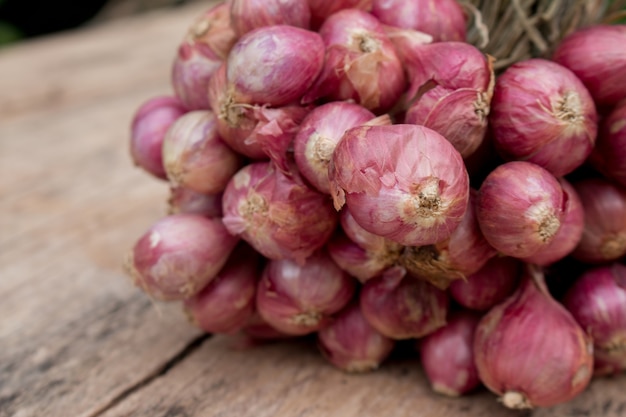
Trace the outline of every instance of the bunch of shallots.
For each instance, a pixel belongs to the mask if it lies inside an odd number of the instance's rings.
[[[570,400],[586,388],[593,377],[626,370],[626,53],[626,26],[598,26],[579,30],[564,38],[552,56],[516,62],[495,77],[492,58],[465,41],[467,15],[456,1],[394,0],[230,0],[210,8],[191,25],[173,61],[171,95],[150,98],[137,109],[132,124],[130,151],[135,164],[170,186],[169,211],[137,240],[125,264],[135,284],[154,300],[180,302],[192,322],[208,333],[244,334],[253,339],[283,339],[315,334],[322,354],[333,365],[350,373],[374,370],[391,355],[397,340],[415,340],[416,353],[435,392],[458,396],[484,385],[511,408],[547,407]]]

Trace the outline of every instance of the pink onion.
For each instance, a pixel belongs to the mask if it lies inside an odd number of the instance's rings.
[[[596,263],[617,260],[626,254],[626,189],[601,178],[588,178],[576,182],[573,184],[582,202],[584,213],[584,229],[580,242],[572,254],[573,257],[584,262]]]
[[[126,267],[135,284],[154,299],[166,301],[179,300],[191,297],[199,292],[214,279],[224,265],[239,239],[229,234],[220,219],[211,219],[195,214],[177,214],[164,217],[157,221],[138,239],[128,257]]]
[[[303,99],[303,103],[310,103],[318,99],[343,100],[352,99],[358,104],[377,113],[383,113],[395,105],[405,88],[406,80],[402,64],[397,55],[395,49],[378,20],[370,14],[356,9],[346,9],[333,14],[324,22],[319,31],[326,47],[325,61],[323,69],[315,84]]]
[[[332,102],[315,107],[304,119],[294,140],[294,154],[296,163],[300,172],[318,191],[329,194],[328,166],[334,150],[337,144],[347,129],[364,124],[375,117],[373,113],[361,106],[350,102]]]
[[[418,278],[393,271],[384,274],[380,277],[369,280],[363,286],[360,296],[360,301],[363,314],[373,327],[386,336],[397,340],[422,337],[445,325],[449,302],[447,294],[424,280]]]
[[[268,341],[285,339],[294,337],[293,335],[289,335],[281,332],[271,326],[255,311],[243,328],[242,331],[247,336],[256,341]]]
[[[626,43],[626,25],[595,25],[585,28],[579,29],[563,39],[557,47],[552,58],[557,62],[573,71],[576,75],[586,86],[598,105],[605,106],[615,105],[619,101],[626,97],[626,56],[623,51]]]
[[[515,258],[503,256],[497,256],[490,259],[481,269],[467,277],[466,280],[457,280],[451,283],[449,290],[450,295],[457,303],[466,308],[481,311],[485,311],[502,302],[516,290],[519,281],[522,269],[522,263]]]
[[[334,231],[338,221],[330,200],[325,195],[313,190],[300,181],[298,175],[288,176],[276,169],[274,164],[267,162],[257,162],[245,166],[234,175],[223,194],[224,225],[234,235],[239,235],[259,252],[269,259],[291,259],[301,263],[315,251],[323,246]]]
[[[550,243],[544,248],[532,255],[522,259],[526,262],[544,266],[549,265],[562,259],[573,251],[580,241],[582,236],[584,225],[584,213],[582,203],[576,191],[570,183],[563,178],[558,179],[563,189],[564,195],[564,203],[563,216],[561,222],[561,226]]]
[[[498,77],[492,104],[490,120],[496,146],[501,155],[508,160],[523,160],[540,165],[558,177],[569,173],[582,164],[590,154],[594,146],[597,134],[597,116],[593,99],[581,81],[568,69],[556,63],[543,59],[529,59],[514,64]]]
[[[466,33],[466,17],[460,4],[454,0],[374,0],[372,14],[385,24],[402,28],[411,29],[426,33],[432,36],[435,42],[446,41],[465,41]]]
[[[255,296],[261,258],[258,254],[242,241],[233,251],[224,266],[213,280],[197,294],[185,300],[183,306],[185,311],[190,319],[196,326],[209,333],[233,333],[240,330],[248,321],[254,312]]]
[[[187,188],[181,187],[170,187],[170,194],[168,200],[168,214],[189,213],[199,214],[208,217],[222,217],[222,194],[205,194],[199,193]]]
[[[311,14],[307,0],[231,0],[231,18],[232,26],[239,36],[241,36],[259,27],[278,25],[287,25],[299,27],[305,29],[309,29],[310,24]]]
[[[496,251],[484,238],[478,224],[475,207],[476,201],[476,192],[471,189],[469,204],[461,222],[448,239],[430,245],[405,247],[401,257],[400,262],[405,268],[413,274],[422,277],[441,289],[446,289],[453,280],[463,279],[477,271],[492,257],[496,255]]]
[[[468,204],[469,194],[468,176],[459,153],[439,134],[425,127],[414,125],[392,125],[388,126],[365,126],[353,128],[347,131],[336,147],[329,168],[329,176],[335,208],[340,209],[345,203],[359,225],[370,232],[408,246],[428,245],[447,239],[462,220]]]
[[[282,106],[299,100],[313,83],[322,69],[324,62],[324,42],[318,33],[287,25],[273,25],[259,28],[247,33],[241,37],[233,47],[228,57],[226,68],[226,73],[228,84],[228,95],[233,103],[243,103],[273,106]]]
[[[162,143],[168,129],[177,119],[187,112],[181,101],[176,98],[168,96],[158,96],[147,100],[136,110],[131,124],[130,145],[130,154],[135,165],[140,167],[157,178],[166,180],[167,176],[162,161]]]
[[[595,355],[601,358],[600,362],[596,365],[596,372],[602,374],[626,370],[626,266],[618,263],[595,267],[583,273],[569,290],[564,298],[563,303],[577,321],[590,335],[593,340]]]
[[[371,11],[373,0],[335,0],[331,1],[325,0],[308,0],[312,17],[312,27],[318,29],[323,22],[331,15],[341,10],[348,9],[358,9],[364,11]]]
[[[188,188],[200,193],[213,194],[222,192],[230,179],[241,166],[243,162],[240,156],[222,141],[217,132],[216,119],[213,113],[207,110],[195,110],[187,113],[176,120],[169,129],[163,141],[163,163],[169,180],[171,184]]]
[[[484,180],[478,194],[476,212],[480,227],[486,240],[503,255],[523,258],[531,256],[546,248],[552,241],[562,225],[565,201],[563,189],[556,178],[541,166],[528,162],[516,161],[502,164],[493,170]]]
[[[330,316],[340,310],[351,300],[355,290],[355,281],[334,262],[325,251],[318,251],[306,259],[304,263],[300,265],[288,259],[270,261],[265,268],[258,286],[256,302],[257,309],[262,318],[273,327],[286,334],[301,335],[309,334],[318,330],[329,323]]]
[[[487,58],[482,52],[472,45],[461,42],[440,42],[431,44],[424,44],[403,51],[411,84],[408,94],[411,104],[406,113],[405,123],[420,124],[435,130],[451,142],[464,158],[472,154],[482,143],[487,131],[487,118],[489,114],[495,79],[491,58]]]
[[[480,382],[474,360],[473,343],[474,333],[480,319],[478,314],[468,311],[460,311],[451,313],[445,326],[426,336],[419,341],[419,346],[421,363],[433,390],[440,394],[456,397],[468,393],[479,386]]]
[[[607,117],[601,120],[599,133],[595,148],[590,157],[590,161],[594,168],[601,172],[606,176],[618,182],[621,186],[626,187],[626,100],[615,107]]]
[[[371,326],[364,317],[357,302],[352,302],[336,315],[333,321],[327,326],[318,331],[318,345],[325,358],[336,367],[347,372],[360,373],[375,370],[390,354],[394,346],[394,341],[382,335]]]
[[[492,391],[499,395],[503,404],[510,408],[548,407],[567,402],[576,396],[586,388],[591,378],[593,369],[593,346],[591,340],[566,309],[551,297],[546,287],[542,273],[529,265],[521,286],[514,295],[492,309],[482,318],[475,333],[474,346],[475,361],[481,381]]]
[[[212,7],[196,19],[187,32],[185,38],[179,47],[172,69],[172,85],[176,94],[189,110],[209,109],[206,92],[209,80],[214,72],[225,59],[236,40],[236,35],[230,25],[230,18],[229,7],[225,2]]]

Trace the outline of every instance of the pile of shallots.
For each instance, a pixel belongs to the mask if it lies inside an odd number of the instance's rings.
[[[483,384],[511,408],[547,407],[570,400],[586,388],[592,377],[617,373],[626,369],[626,30],[625,25],[599,25],[578,30],[563,39],[550,58],[536,58],[514,63],[495,77],[492,58],[465,41],[467,13],[453,0],[232,0],[212,7],[191,25],[173,61],[171,95],[150,98],[138,108],[133,118],[130,151],[135,164],[170,186],[169,211],[137,240],[126,264],[135,284],[154,300],[181,302],[191,321],[208,333],[240,333],[259,341],[315,335],[321,352],[334,366],[351,373],[374,370],[391,355],[398,341],[410,340],[436,393],[459,396]]]

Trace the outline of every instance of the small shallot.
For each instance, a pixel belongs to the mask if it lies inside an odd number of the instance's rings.
[[[600,123],[600,129],[595,148],[591,155],[590,161],[594,168],[601,172],[606,176],[618,182],[622,187],[626,187],[626,99],[623,102],[615,107],[606,118],[602,119]]]
[[[193,213],[202,215],[208,217],[222,217],[222,194],[202,194],[187,188],[171,186],[168,201],[168,214],[187,213]]]
[[[265,26],[270,26],[282,24],[308,29],[310,25],[311,13],[307,0],[231,0],[231,18],[232,26],[239,37],[254,29]]]
[[[325,0],[308,0],[312,17],[312,27],[318,29],[320,26],[328,17],[337,12],[344,9],[356,9],[364,11],[370,11],[374,0],[335,0],[331,1]]]
[[[194,296],[213,280],[224,265],[239,240],[237,237],[230,235],[220,219],[211,219],[195,214],[174,214],[161,218],[148,229],[138,240],[130,252],[125,266],[134,283],[154,299],[166,301],[180,300]]]
[[[325,358],[336,367],[347,372],[358,373],[373,371],[387,358],[393,349],[395,344],[393,340],[383,335],[371,326],[362,314],[360,306],[357,302],[352,302],[336,315],[329,325],[319,330],[318,335],[318,345]]]
[[[476,330],[474,342],[474,352],[479,378],[490,390],[499,395],[502,403],[507,407],[517,409],[554,406],[571,400],[586,388],[590,381],[593,371],[593,345],[590,338],[565,308],[551,297],[545,285],[543,274],[532,265],[528,265],[521,287],[507,300],[491,309],[481,320]]]

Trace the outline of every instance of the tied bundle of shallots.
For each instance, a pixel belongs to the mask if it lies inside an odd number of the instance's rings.
[[[492,58],[464,40],[468,16],[455,0],[232,0],[211,7],[192,24],[173,60],[172,95],[149,98],[133,116],[130,152],[136,165],[170,185],[169,212],[140,237],[129,254],[126,266],[135,284],[154,300],[181,302],[191,321],[208,333],[243,334],[255,340],[284,339],[316,334],[320,351],[334,366],[349,372],[373,371],[392,354],[397,340],[411,340],[435,392],[457,397],[483,384],[511,408],[548,407],[568,401],[585,389],[592,378],[626,370],[626,58],[626,25],[598,25],[577,30],[562,40],[552,55],[516,62],[495,77]]]

